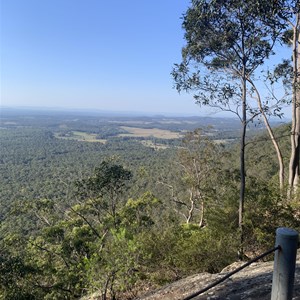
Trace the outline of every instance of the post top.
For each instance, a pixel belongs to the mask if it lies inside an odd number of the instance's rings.
[[[284,236],[286,238],[294,239],[298,237],[298,232],[296,230],[289,228],[283,227],[279,227],[281,228],[277,228],[276,233],[278,235]]]

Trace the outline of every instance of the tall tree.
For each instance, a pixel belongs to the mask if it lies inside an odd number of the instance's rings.
[[[300,35],[300,15],[298,9],[295,12],[295,22],[292,26],[293,32],[293,84],[292,109],[292,118],[291,141],[291,152],[289,168],[289,182],[290,190],[294,189],[299,183],[299,165],[300,143],[300,92],[299,88],[300,80],[300,55],[299,51]]]
[[[289,185],[290,197],[293,190],[295,191],[299,183],[299,176],[300,172],[299,168],[300,146],[300,91],[299,87],[300,81],[300,51],[299,47],[300,39],[300,12],[299,1],[279,1],[280,7],[279,5],[278,13],[279,17],[290,27],[284,34],[285,41],[292,45],[292,67],[293,71],[292,80],[292,116],[291,139],[291,151],[289,167]]]
[[[211,200],[216,198],[214,187],[218,176],[220,179],[221,164],[220,159],[225,156],[224,150],[222,146],[215,143],[204,134],[204,130],[198,129],[186,133],[181,146],[177,152],[177,156],[172,167],[176,175],[176,184],[171,184],[165,180],[158,181],[171,191],[171,200],[173,204],[174,210],[182,216],[187,224],[198,224],[199,228],[207,225],[205,214],[208,206],[212,204],[213,200]]]
[[[276,138],[268,118],[269,114],[274,114],[281,117],[282,115],[281,110],[278,106],[278,103],[281,103],[285,101],[283,100],[275,101],[275,103],[273,107],[275,107],[275,112],[276,113],[272,112],[272,108],[268,105],[264,105],[262,99],[261,94],[255,83],[251,78],[247,78],[248,83],[250,84],[251,90],[251,94],[250,94],[257,102],[258,107],[264,123],[268,133],[273,145],[276,152],[279,168],[279,173],[278,171],[279,179],[279,183],[280,191],[283,192],[284,188],[285,173],[285,169],[284,164],[282,152],[279,145],[277,138]]]
[[[247,79],[252,77],[255,71],[272,53],[273,47],[278,35],[277,28],[267,17],[272,11],[269,1],[246,1],[228,0],[224,1],[208,0],[193,0],[183,17],[183,28],[185,32],[186,45],[182,51],[182,62],[175,65],[172,74],[178,91],[194,92],[194,97],[199,105],[206,105],[236,114],[241,122],[242,132],[240,140],[240,189],[239,212],[239,226],[241,233],[241,246],[243,241],[243,218],[245,195],[245,180],[246,176],[245,157],[246,134],[247,126],[260,112],[259,107],[253,107],[247,96]],[[268,25],[263,21],[268,19]]]
[[[299,177],[300,171],[299,167],[300,149],[300,91],[299,87],[300,81],[300,51],[299,47],[300,39],[300,4],[298,0],[278,0],[272,1],[273,7],[273,19],[276,24],[277,28],[285,29],[281,37],[282,41],[291,47],[292,52],[291,59],[284,59],[283,63],[279,64],[275,70],[275,76],[283,77],[283,83],[291,90],[292,98],[291,96],[292,109],[291,114],[292,118],[291,133],[291,149],[289,167],[289,180],[288,178],[289,191],[288,196],[291,197],[296,190],[299,183]]]
[[[124,193],[128,188],[128,184],[132,177],[131,171],[127,170],[121,165],[116,164],[112,161],[108,160],[109,161],[103,161],[98,168],[95,169],[95,174],[89,178],[77,182],[76,184],[78,188],[78,194],[82,197],[96,200],[98,206],[104,211],[110,215],[112,219],[115,226],[117,225],[117,212],[118,208],[124,204],[126,197],[124,200]]]

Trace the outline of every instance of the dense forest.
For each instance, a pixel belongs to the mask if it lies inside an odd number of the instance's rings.
[[[216,272],[237,259],[246,260],[273,246],[275,228],[284,226],[300,230],[299,182],[300,178],[300,97],[299,91],[300,73],[300,14],[299,1],[245,1],[229,0],[225,1],[193,0],[182,17],[185,44],[182,49],[181,62],[175,63],[171,72],[177,92],[190,92],[198,105],[229,114],[233,118],[215,118],[109,115],[93,113],[33,111],[2,109],[0,124],[0,182],[1,186],[0,217],[0,299],[79,299],[91,294],[101,300],[134,299],[149,290],[197,272]],[[270,121],[282,118],[285,106],[290,108],[291,123],[275,124]],[[290,51],[286,57],[277,56],[283,48]],[[276,65],[271,67],[269,58],[275,55]]]
[[[238,213],[239,181],[238,138],[240,130],[235,119],[215,118],[169,118],[161,116],[152,117],[94,116],[66,113],[39,113],[9,110],[1,114],[0,135],[1,151],[0,155],[1,181],[0,273],[0,299],[76,299],[95,292],[102,299],[132,299],[148,290],[196,272],[216,272],[238,258]],[[246,257],[251,257],[274,245],[274,229],[279,226],[289,226],[299,229],[298,205],[292,201],[286,202],[277,187],[277,171],[276,152],[270,151],[271,143],[259,124],[253,124],[249,129],[251,136],[248,141],[247,162],[248,169],[244,248]],[[284,148],[285,158],[289,150],[287,143],[289,124],[277,125],[276,134]]]

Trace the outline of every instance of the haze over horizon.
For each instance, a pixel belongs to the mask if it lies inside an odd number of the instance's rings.
[[[173,82],[170,74],[173,64],[181,61],[181,49],[184,44],[181,15],[187,10],[189,0],[175,2],[171,0],[157,1],[144,1],[132,0],[128,1],[66,0],[41,1],[37,0],[11,0],[1,2],[1,101],[0,105],[8,107],[36,107],[68,109],[101,110],[107,111],[163,113],[191,115],[215,115],[214,111],[196,105],[191,94],[178,94],[173,87]]]

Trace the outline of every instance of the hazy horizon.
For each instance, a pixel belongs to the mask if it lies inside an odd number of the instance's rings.
[[[166,112],[142,111],[119,110],[99,109],[78,108],[74,107],[73,108],[69,107],[69,108],[49,106],[50,107],[42,106],[44,107],[32,106],[0,106],[0,111],[4,109],[5,110],[33,111],[50,112],[56,112],[65,113],[63,112],[72,113],[70,112],[79,113],[110,114],[130,115],[139,116],[143,115],[152,116],[159,115],[164,116],[193,117],[197,117],[204,118],[202,117],[220,118],[218,117],[225,118],[234,118],[234,116],[230,113],[226,115],[220,111],[215,113],[207,114],[208,113],[203,114],[195,113],[184,113],[176,112],[178,113]]]
[[[230,113],[226,113],[221,111],[214,113],[205,113],[201,114],[185,113],[158,112],[144,111],[128,111],[124,110],[122,111],[94,109],[63,108],[59,107],[45,107],[23,106],[0,106],[0,120],[3,110],[10,111],[17,113],[42,113],[46,114],[48,113],[52,115],[53,113],[64,114],[69,114],[90,116],[129,117],[152,117],[181,118],[197,118],[201,119],[205,118],[212,119],[226,119],[239,120],[236,115]],[[285,123],[291,121],[289,117],[277,118],[273,117],[270,121],[273,123]]]

